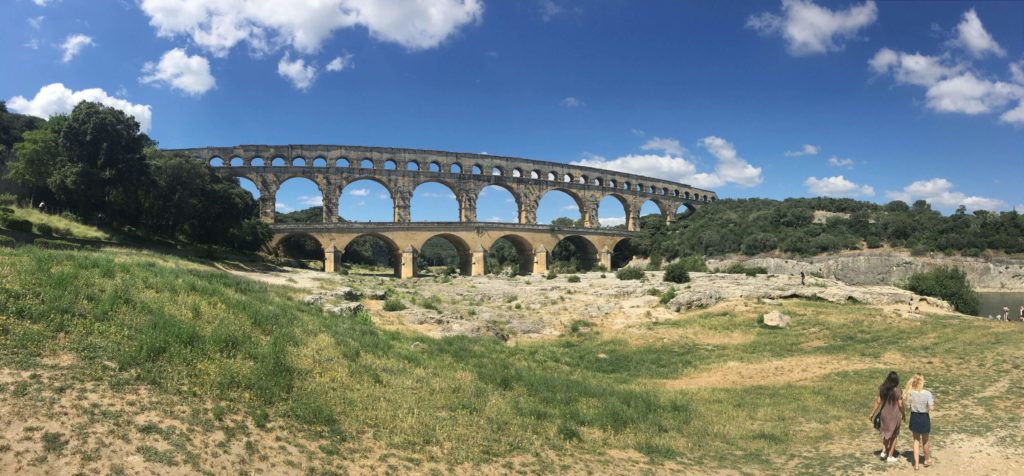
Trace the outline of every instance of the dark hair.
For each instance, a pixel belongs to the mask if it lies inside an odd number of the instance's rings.
[[[893,403],[896,399],[895,390],[899,385],[899,379],[898,375],[895,371],[891,371],[879,389],[879,396],[884,402]]]

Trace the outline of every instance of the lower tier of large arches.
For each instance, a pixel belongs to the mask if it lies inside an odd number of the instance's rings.
[[[280,254],[294,252],[296,242],[304,243],[303,259],[323,258],[325,272],[335,272],[343,259],[359,259],[393,270],[393,275],[402,279],[416,276],[423,263],[420,256],[430,241],[432,249],[449,246],[452,262],[448,266],[464,276],[477,276],[510,270],[522,275],[545,273],[554,268],[564,272],[585,271],[599,269],[612,270],[623,265],[623,260],[616,255],[630,238],[622,234],[586,232],[588,230],[539,227],[524,230],[490,229],[475,227],[452,230],[435,230],[429,229],[376,231],[364,230],[297,230],[277,231],[268,246],[271,251]],[[505,258],[494,255],[500,252]]]

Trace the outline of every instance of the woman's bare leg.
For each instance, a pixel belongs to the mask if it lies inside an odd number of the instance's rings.
[[[919,459],[919,445],[921,442],[922,434],[913,433],[913,466],[916,471],[918,469]]]
[[[927,467],[929,464],[930,449],[929,440],[929,434],[923,434],[922,437],[923,447],[922,460],[922,464]]]
[[[887,449],[888,455],[888,457],[893,457],[894,455],[895,450],[895,446],[898,436],[898,432],[891,437],[890,443]]]

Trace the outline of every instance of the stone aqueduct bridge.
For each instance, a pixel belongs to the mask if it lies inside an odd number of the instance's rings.
[[[247,178],[258,188],[261,219],[273,225],[274,237],[272,247],[293,234],[307,234],[318,240],[325,250],[325,271],[334,271],[335,259],[354,238],[368,234],[383,239],[396,255],[396,275],[403,278],[413,276],[415,255],[427,240],[438,235],[453,244],[459,252],[462,274],[479,275],[484,273],[484,255],[499,238],[507,238],[515,245],[520,259],[520,272],[545,273],[549,254],[560,240],[568,239],[590,259],[598,260],[610,269],[613,248],[638,228],[641,206],[648,200],[656,204],[666,222],[674,221],[681,206],[692,211],[701,204],[716,200],[716,193],[665,180],[595,168],[510,157],[425,150],[331,145],[295,145],[281,146],[247,145],[232,147],[215,147],[167,150],[207,163],[223,176]],[[338,208],[342,189],[351,182],[368,179],[385,186],[394,201],[393,223],[338,223]],[[323,197],[323,224],[274,224],[277,191],[283,182],[299,176],[316,183]],[[450,187],[459,205],[459,222],[437,223],[411,222],[410,206],[414,188],[430,181]],[[578,204],[583,223],[583,228],[563,228],[537,224],[536,217],[540,199],[551,190],[563,191]],[[518,208],[518,223],[477,222],[475,205],[482,189],[493,184],[511,192]],[[626,230],[598,229],[598,205],[608,195],[620,201],[626,213]]]

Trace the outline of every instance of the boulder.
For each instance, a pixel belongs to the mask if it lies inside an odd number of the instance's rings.
[[[362,294],[358,291],[351,288],[342,286],[334,290],[327,293],[327,297],[338,297],[342,298],[347,301],[357,301],[362,298]]]
[[[313,294],[307,296],[303,298],[303,303],[311,305],[323,305],[325,298],[325,296],[321,294]]]
[[[326,307],[326,309],[329,313],[337,315],[353,315],[363,310],[364,308],[362,304],[357,302],[347,302],[339,305]]]
[[[428,347],[423,343],[418,341],[411,344],[410,348],[415,351],[421,351],[426,349]]]
[[[772,311],[764,315],[762,321],[764,325],[771,327],[782,328],[786,328],[790,320],[790,317],[777,311]]]
[[[712,289],[700,291],[685,291],[680,293],[668,303],[669,307],[674,311],[688,310],[692,309],[709,307],[722,299],[721,293],[717,290]]]
[[[366,297],[371,300],[386,300],[388,294],[386,290],[374,290],[366,292]]]

